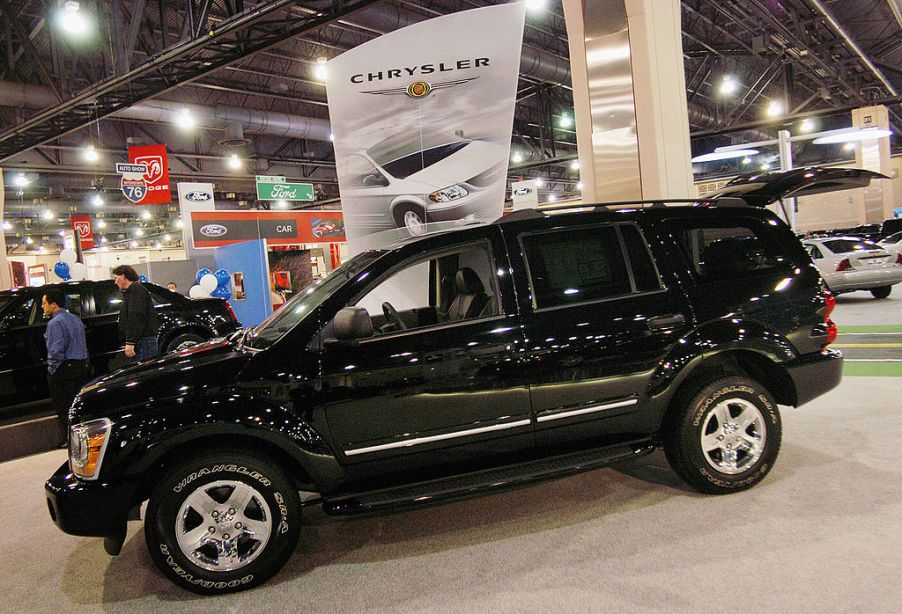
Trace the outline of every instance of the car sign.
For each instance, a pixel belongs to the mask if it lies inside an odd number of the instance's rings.
[[[212,195],[207,192],[199,192],[190,192],[184,196],[188,201],[197,202],[203,202],[211,200]]]
[[[228,230],[226,227],[220,224],[208,224],[203,226],[199,229],[199,233],[207,237],[219,237],[227,234]]]

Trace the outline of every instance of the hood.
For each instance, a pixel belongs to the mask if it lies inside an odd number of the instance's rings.
[[[737,197],[743,199],[748,205],[762,207],[772,204],[783,198],[796,197],[868,186],[872,179],[884,179],[888,177],[879,173],[861,169],[806,167],[784,171],[777,171],[745,174],[735,178],[722,188],[702,196],[706,200],[721,197]]]
[[[73,423],[103,417],[108,417],[140,411],[139,407],[147,406],[157,400],[196,396],[233,383],[252,355],[239,349],[226,338],[193,346],[180,352],[174,352],[134,366],[119,370],[94,380],[84,387],[75,402],[71,411]]]

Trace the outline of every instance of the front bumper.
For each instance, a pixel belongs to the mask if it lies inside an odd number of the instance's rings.
[[[842,355],[838,350],[826,349],[821,352],[802,356],[793,361],[787,367],[787,371],[794,384],[796,395],[796,406],[799,406],[829,391],[838,386],[841,380],[843,359]]]
[[[45,493],[51,518],[62,531],[71,535],[103,537],[117,535],[124,530],[137,486],[129,485],[114,485],[100,481],[96,482],[79,481],[69,470],[68,464],[64,463],[45,484]]]

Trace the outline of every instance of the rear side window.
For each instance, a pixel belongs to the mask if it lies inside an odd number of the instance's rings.
[[[704,281],[732,280],[752,277],[784,270],[786,266],[785,259],[778,249],[783,240],[776,236],[776,232],[755,219],[724,219],[699,217],[691,219],[673,219],[665,221],[667,228],[676,240],[682,254],[694,273]]]
[[[123,293],[113,284],[98,284],[94,286],[94,294],[95,310],[97,315],[115,313],[119,313],[123,299]]]
[[[631,284],[615,227],[609,226],[574,230],[558,231],[525,235],[520,239],[526,256],[535,308],[546,308],[606,298],[631,293]]]
[[[635,281],[636,290],[640,292],[657,290],[661,287],[659,275],[652,259],[645,241],[637,227],[630,225],[619,226]]]

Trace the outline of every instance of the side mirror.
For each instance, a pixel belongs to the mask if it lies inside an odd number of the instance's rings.
[[[347,307],[338,311],[333,320],[332,324],[334,337],[340,341],[349,341],[373,336],[373,329],[371,317],[365,308],[359,307]]]

